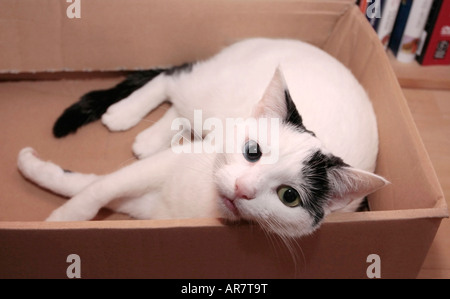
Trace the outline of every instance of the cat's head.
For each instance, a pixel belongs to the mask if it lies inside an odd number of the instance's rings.
[[[290,95],[281,72],[277,69],[263,96],[254,109],[253,115],[254,119],[278,119],[275,133],[270,121],[266,121],[268,134],[278,135],[267,138],[273,142],[259,142],[258,137],[246,135],[239,141],[242,151],[233,153],[223,153],[218,155],[214,171],[214,179],[219,196],[218,200],[222,215],[229,220],[245,219],[259,223],[265,230],[286,237],[297,237],[309,234],[318,228],[325,216],[333,211],[340,210],[387,184],[386,180],[374,174],[351,167],[340,158],[327,151],[320,140],[310,131],[306,129]],[[273,152],[277,152],[274,160]]]

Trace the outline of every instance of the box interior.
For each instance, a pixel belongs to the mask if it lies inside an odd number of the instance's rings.
[[[8,43],[0,43],[1,50],[9,58],[0,60],[0,69],[2,73],[59,72],[70,71],[134,69],[176,64],[206,58],[225,46],[243,38],[258,36],[302,39],[324,49],[349,67],[368,92],[377,114],[380,139],[380,145],[377,172],[387,178],[392,184],[370,196],[370,206],[372,211],[434,208],[442,203],[443,196],[431,165],[416,130],[405,101],[393,73],[380,49],[376,35],[370,31],[349,1],[327,1],[323,2],[297,1],[276,2],[272,1],[154,1],[148,6],[137,0],[127,10],[119,9],[120,1],[105,5],[100,1],[84,2],[82,19],[59,18],[67,6],[56,4],[42,14],[34,14],[34,5],[43,5],[37,1],[6,5],[5,13],[25,15],[31,22],[22,22],[18,19],[5,19],[14,28],[5,33]],[[120,81],[121,77],[84,80],[66,80],[7,82],[1,83],[3,131],[2,164],[6,174],[4,200],[0,201],[2,221],[42,220],[44,215],[63,202],[60,198],[25,182],[15,168],[16,154],[23,146],[32,146],[45,158],[70,169],[84,172],[107,173],[133,161],[131,146],[135,135],[159,117],[168,106],[164,105],[152,113],[136,127],[127,132],[110,133],[98,122],[83,128],[76,134],[60,140],[54,139],[51,134],[52,125],[62,111],[87,91],[109,87]],[[105,219],[123,219],[123,215],[109,214]],[[23,213],[24,206],[33,206],[33,213]],[[104,18],[99,23],[99,12]]]

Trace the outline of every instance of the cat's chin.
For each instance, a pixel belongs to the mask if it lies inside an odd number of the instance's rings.
[[[218,198],[219,204],[219,206],[221,211],[222,217],[230,221],[237,221],[241,219],[240,213],[239,211],[232,200],[225,196],[221,195],[220,194]]]

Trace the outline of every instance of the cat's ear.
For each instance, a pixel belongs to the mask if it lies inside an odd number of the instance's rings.
[[[284,118],[287,112],[287,108],[285,102],[285,91],[287,88],[283,75],[279,67],[275,71],[275,72],[268,86],[267,86],[262,98],[256,105],[253,112],[253,116],[257,118],[262,117],[269,117]]]
[[[382,177],[372,173],[347,166],[345,167],[337,167],[328,170],[328,175],[331,197],[328,203],[328,206],[331,211],[342,209],[351,203],[356,199],[362,198],[389,184],[387,180]]]
[[[258,118],[263,117],[274,118],[278,118],[285,123],[289,123],[302,129],[303,130],[304,128],[301,117],[292,99],[282,72],[280,68],[278,67],[275,72],[260,101],[256,105],[253,112],[253,117]]]

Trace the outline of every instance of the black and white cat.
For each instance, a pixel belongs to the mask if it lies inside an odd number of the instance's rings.
[[[140,160],[113,173],[106,175],[83,174],[65,171],[54,163],[41,161],[32,148],[25,148],[19,153],[18,166],[24,176],[37,184],[54,192],[72,198],[48,217],[47,221],[75,221],[92,219],[103,206],[142,219],[220,217],[234,221],[241,219],[257,222],[266,230],[285,237],[298,237],[312,232],[318,228],[326,215],[335,211],[356,211],[364,197],[389,183],[374,173],[378,148],[377,123],[371,103],[363,89],[348,69],[322,50],[300,41],[256,38],[242,41],[228,47],[210,59],[166,70],[153,70],[132,75],[111,90],[91,92],[67,110],[55,125],[54,135],[63,136],[90,120],[101,117],[104,124],[112,131],[126,130],[135,125],[149,112],[166,100],[173,104],[160,120],[138,135],[132,149]],[[196,121],[195,111],[201,111],[202,118],[225,122],[229,119],[255,119],[260,133],[263,126],[270,139],[261,140],[261,134],[251,134],[247,127],[242,134],[214,134],[218,126],[192,126],[194,135],[202,136],[206,139],[180,144],[176,138],[181,131],[174,129],[174,123],[181,119],[192,123]],[[204,148],[207,142],[211,145],[210,135],[214,135],[215,149],[224,149],[227,144],[236,144],[237,151],[220,150],[191,153],[192,148]]]

